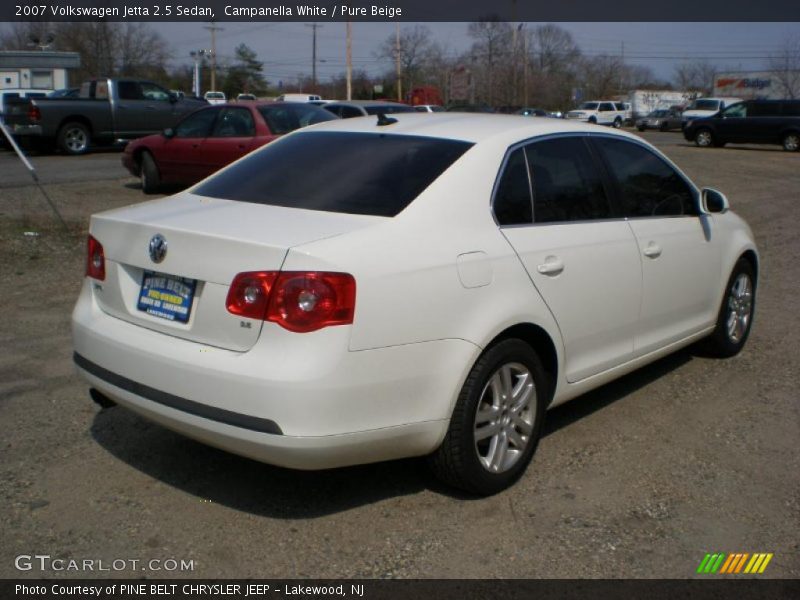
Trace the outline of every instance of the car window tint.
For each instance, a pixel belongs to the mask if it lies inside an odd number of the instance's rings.
[[[610,205],[594,160],[582,138],[578,137],[568,137],[532,143],[525,148],[532,181],[534,206],[533,217],[535,223],[578,221],[609,218],[611,214]]]
[[[519,148],[509,156],[496,189],[494,201],[494,210],[497,221],[500,225],[507,225],[531,223],[532,219],[531,197],[530,184],[524,150]]]
[[[234,108],[230,107],[222,110],[220,113],[213,130],[212,137],[250,137],[255,135],[255,124],[250,110],[245,108]]]
[[[747,115],[751,117],[767,117],[778,116],[781,114],[780,103],[776,102],[753,102],[749,104]]]
[[[297,103],[290,104],[263,105],[258,108],[272,134],[279,135],[285,134],[305,126],[330,120],[336,120],[335,115],[315,105]]]
[[[205,137],[209,135],[212,126],[219,111],[219,108],[203,109],[193,113],[181,121],[175,128],[175,137],[182,138],[188,138]]]
[[[130,81],[119,81],[117,85],[119,98],[122,100],[138,100],[142,99],[140,88],[138,82]],[[99,90],[95,97],[100,97]]]
[[[623,216],[630,217],[696,215],[697,211],[691,187],[673,168],[652,152],[637,143],[602,137],[593,140],[600,149],[619,188],[622,204]]]
[[[390,217],[400,212],[473,145],[467,142],[435,138],[372,133],[298,132],[266,146],[201,184],[192,192],[204,196],[303,209]]]
[[[364,116],[364,114],[359,108],[348,106],[340,106],[337,110],[339,115],[343,118],[352,118]]]
[[[800,116],[800,101],[789,101],[783,103],[782,110],[782,114],[786,116]]]

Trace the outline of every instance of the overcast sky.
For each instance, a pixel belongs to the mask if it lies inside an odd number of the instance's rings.
[[[671,80],[675,64],[688,59],[703,58],[731,70],[758,70],[766,67],[767,57],[777,49],[787,35],[800,35],[800,23],[558,23],[571,32],[584,53],[588,55],[624,53],[626,63],[650,66],[658,78]],[[257,52],[270,82],[294,79],[298,74],[311,74],[312,28],[302,23],[221,23],[222,29],[217,34],[217,51],[221,61],[232,56],[235,47],[242,41]],[[395,33],[394,23],[353,23],[353,60],[355,68],[364,68],[371,74],[379,74],[390,66],[375,59],[374,53],[383,40]],[[317,31],[318,80],[322,81],[345,70],[345,23],[325,22]],[[210,47],[210,33],[204,29],[205,23],[152,23],[169,41],[174,50],[173,64],[190,63],[189,51]],[[456,55],[470,46],[471,41],[467,34],[467,23],[423,23],[449,52]],[[411,27],[412,23],[401,23],[400,27]]]

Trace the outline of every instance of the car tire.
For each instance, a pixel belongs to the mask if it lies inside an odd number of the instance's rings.
[[[727,283],[718,315],[716,326],[713,332],[703,343],[703,349],[710,355],[723,358],[731,357],[739,353],[743,347],[749,335],[752,324],[755,306],[756,279],[753,264],[744,258],[740,258],[734,267]]]
[[[618,117],[613,121],[612,126],[617,129],[618,129],[622,127],[622,119]]]
[[[667,132],[669,128],[667,123],[662,123],[659,128],[659,131],[663,132]]]
[[[588,122],[588,123],[593,124],[597,124],[597,120],[596,117],[592,116],[593,117],[589,117]]]
[[[695,144],[699,147],[710,147],[716,144],[713,134],[710,129],[706,128],[702,128],[697,131],[694,138]]]
[[[527,343],[519,339],[511,338],[499,342],[485,351],[472,368],[458,397],[443,444],[429,458],[429,463],[436,476],[447,484],[477,495],[492,495],[510,486],[522,475],[534,454],[542,429],[545,411],[550,399],[551,385],[537,354]]]
[[[646,129],[646,127],[640,126],[637,127],[637,128],[639,132],[644,132]]]
[[[156,193],[159,189],[161,184],[159,171],[154,159],[150,152],[144,151],[141,156],[140,165],[140,175],[142,190],[145,194],[149,194]]]
[[[782,140],[782,145],[784,150],[794,152],[800,150],[800,133],[796,132],[790,132],[785,135]]]
[[[60,150],[66,154],[71,155],[80,155],[88,152],[91,144],[91,134],[89,129],[85,124],[78,122],[69,122],[60,127],[57,137],[57,145]]]

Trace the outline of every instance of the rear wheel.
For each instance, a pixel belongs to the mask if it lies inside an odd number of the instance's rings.
[[[79,155],[88,152],[91,140],[91,135],[88,127],[82,123],[78,122],[69,122],[62,126],[57,137],[57,144],[60,149],[67,154],[72,155]]]
[[[638,131],[640,132],[644,132],[646,128],[647,127],[641,126],[637,126]]]
[[[741,257],[734,267],[727,284],[725,294],[719,312],[715,330],[705,341],[705,348],[709,353],[719,357],[730,357],[739,353],[747,340],[751,328],[754,309],[756,282],[753,266],[750,262]]]
[[[622,124],[622,119],[619,117],[617,117],[613,122],[613,127],[618,129],[621,128]]]
[[[593,116],[588,119],[588,123],[592,124],[596,124],[597,122],[597,121],[596,117]]]
[[[714,143],[714,138],[712,133],[708,128],[704,128],[697,131],[695,135],[695,144],[700,147],[711,147]]]
[[[518,339],[506,339],[488,349],[474,365],[459,395],[446,436],[441,446],[429,459],[430,465],[437,476],[450,485],[480,495],[491,495],[508,487],[520,477],[531,460],[541,433],[545,411],[550,397],[550,382],[535,351],[526,343]]]
[[[142,190],[145,194],[151,194],[157,192],[160,186],[160,175],[156,164],[152,156],[148,151],[142,153],[141,159],[140,174]]]
[[[796,132],[792,132],[785,135],[782,141],[782,145],[785,151],[798,151],[800,148],[800,134]]]

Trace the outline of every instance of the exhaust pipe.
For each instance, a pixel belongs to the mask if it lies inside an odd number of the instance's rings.
[[[91,388],[89,393],[93,401],[97,404],[103,409],[111,408],[116,406],[116,402],[115,402],[95,388]]]

